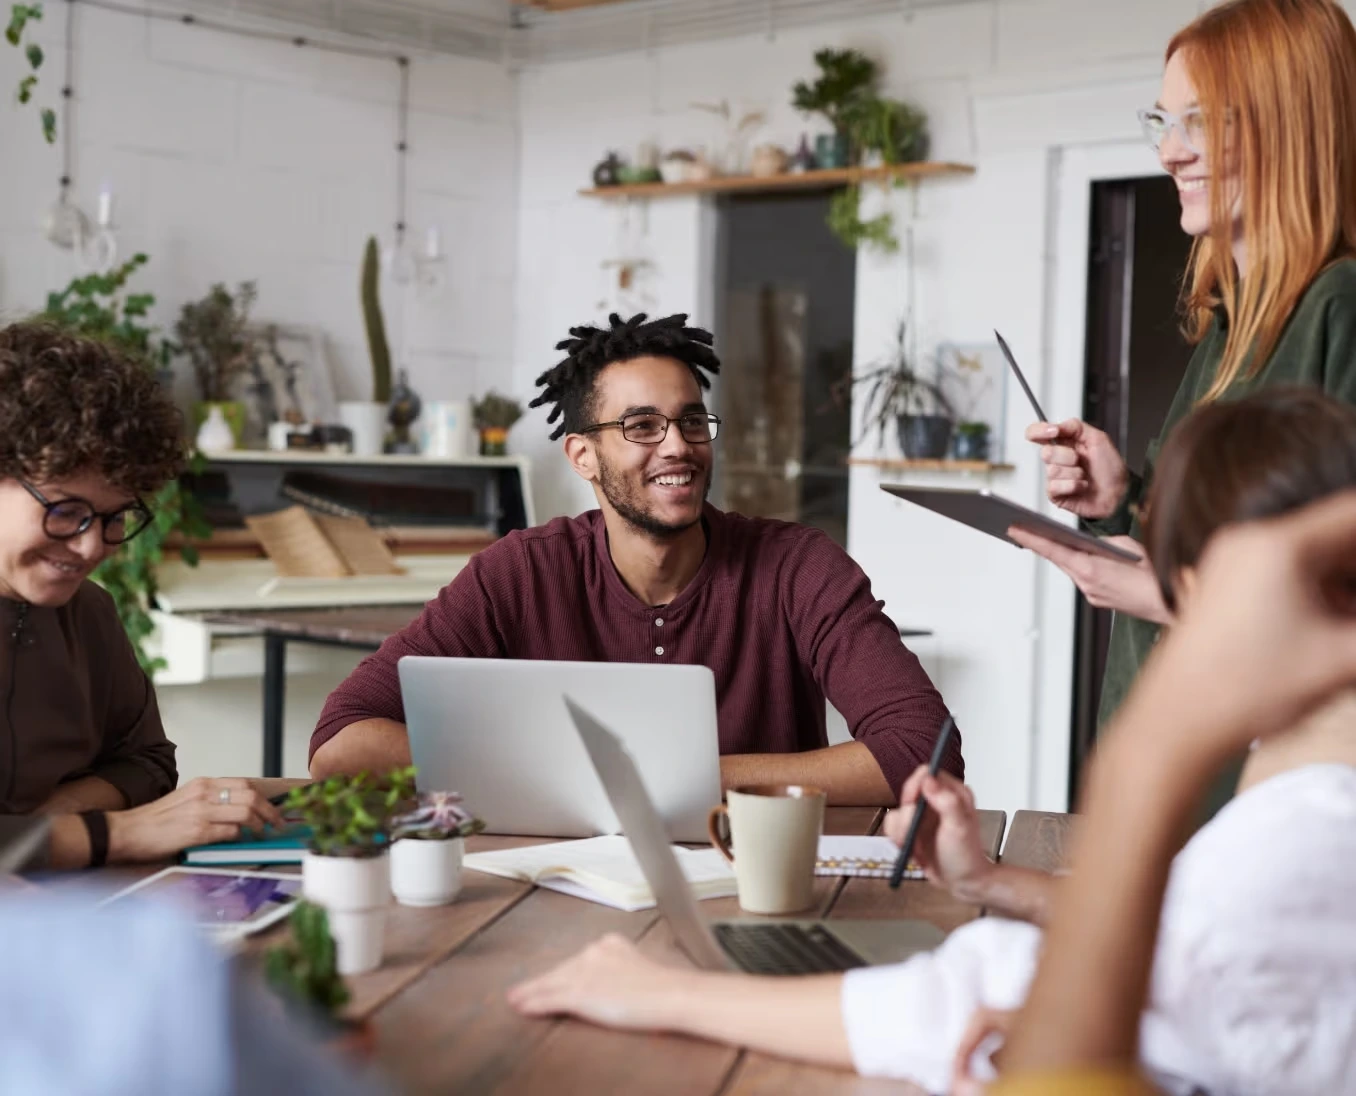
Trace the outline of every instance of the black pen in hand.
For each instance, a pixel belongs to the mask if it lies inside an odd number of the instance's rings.
[[[927,809],[927,804],[920,787],[912,819],[891,874],[888,885],[893,889],[897,889],[903,878],[925,813]],[[955,727],[954,718],[948,715],[939,733],[929,765],[929,775],[935,777],[940,769],[943,758]]]

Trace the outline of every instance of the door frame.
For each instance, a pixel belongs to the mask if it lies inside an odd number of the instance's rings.
[[[1085,405],[1086,341],[1092,188],[1096,182],[1151,176],[1160,170],[1152,151],[1141,141],[1120,141],[1059,146],[1051,149],[1047,254],[1048,287],[1044,360],[1049,364],[1044,386],[1051,407],[1078,413]],[[1030,801],[1039,809],[1068,811],[1072,751],[1075,638],[1075,588],[1052,565],[1038,568],[1035,598],[1040,651],[1034,685],[1035,726],[1047,731],[1035,735]],[[1058,513],[1046,502],[1041,509]]]

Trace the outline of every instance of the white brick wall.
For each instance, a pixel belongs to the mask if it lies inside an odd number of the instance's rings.
[[[394,219],[397,74],[395,62],[332,54],[81,8],[77,25],[75,160],[76,198],[91,213],[101,183],[114,186],[120,237],[127,253],[142,249],[152,257],[141,284],[159,297],[155,319],[171,326],[183,301],[202,295],[213,281],[258,280],[257,316],[313,325],[325,330],[339,398],[367,398],[371,382],[357,289],[362,246],[370,232],[387,239]],[[411,69],[410,222],[416,231],[438,224],[451,257],[443,290],[401,300],[391,285],[382,286],[393,351],[425,398],[471,396],[511,375],[518,145],[516,79],[500,66],[454,58],[415,56]],[[4,163],[0,220],[0,314],[12,315],[40,307],[48,290],[64,285],[74,272],[71,257],[44,242],[34,227],[56,194],[59,156],[41,142],[35,110],[13,105],[9,87],[20,58],[7,49],[0,57],[0,148]],[[39,93],[43,103],[54,102],[59,85],[64,5],[50,5],[39,38],[49,54]],[[185,380],[179,394],[193,396]]]

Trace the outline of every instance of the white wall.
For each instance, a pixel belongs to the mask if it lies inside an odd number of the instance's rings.
[[[982,0],[978,2],[786,33],[529,70],[520,79],[521,158],[517,351],[520,388],[552,359],[550,345],[572,324],[597,317],[601,261],[614,256],[623,215],[617,208],[574,195],[607,148],[631,155],[642,140],[670,146],[720,143],[719,124],[689,105],[728,99],[736,110],[766,109],[769,123],[755,138],[794,147],[802,131],[818,129],[788,107],[792,82],[812,73],[812,52],[822,45],[862,47],[886,62],[888,91],[923,104],[931,117],[933,158],[973,163],[976,176],[930,183],[886,198],[901,229],[914,225],[916,318],[922,350],[942,340],[985,342],[1002,329],[1054,414],[1076,414],[1081,406],[1082,354],[1054,356],[1055,324],[1081,324],[1081,269],[1057,319],[1053,288],[1062,198],[1055,190],[1065,153],[1087,146],[1138,140],[1136,108],[1154,102],[1164,44],[1202,6],[1192,0]],[[963,730],[970,781],[985,807],[1064,809],[1072,661],[1073,589],[1033,558],[884,496],[876,470],[852,471],[849,546],[898,622],[934,629],[928,661]],[[659,265],[651,284],[655,312],[688,311],[709,322],[706,203],[689,198],[652,203],[643,253]],[[856,351],[861,366],[883,352],[911,297],[906,260],[863,253],[858,265]],[[573,512],[591,504],[588,494],[567,479],[537,417],[515,431],[517,447],[540,456],[538,513]],[[993,475],[987,486],[1027,505],[1044,505],[1036,456],[1013,442],[1008,447],[1017,471]],[[1016,392],[1009,396],[1008,436],[1017,439],[1031,414]],[[1131,172],[1152,174],[1157,162],[1146,147]],[[952,475],[917,480],[959,486]]]
[[[37,37],[48,53],[37,95],[41,105],[58,102],[65,11],[76,9],[74,195],[93,214],[100,185],[113,186],[122,249],[150,254],[141,284],[157,295],[156,321],[170,327],[182,302],[203,295],[213,282],[258,281],[257,317],[320,327],[326,333],[339,398],[370,398],[371,375],[357,290],[362,247],[369,233],[388,240],[395,219],[397,66],[393,61],[352,57],[61,4],[49,4]],[[409,222],[417,229],[436,223],[452,256],[444,288],[421,298],[382,286],[393,353],[426,398],[469,396],[510,373],[516,228],[517,112],[515,79],[500,66],[455,58],[415,56],[411,69]],[[10,92],[20,75],[20,57],[6,46],[0,104],[0,315],[40,308],[48,291],[65,285],[75,271],[71,255],[47,243],[35,227],[57,194],[60,154],[42,142],[36,109],[17,107]]]

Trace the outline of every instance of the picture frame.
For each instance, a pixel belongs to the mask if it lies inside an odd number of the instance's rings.
[[[1007,392],[1009,372],[1000,347],[996,341],[976,343],[943,342],[938,345],[934,354],[940,386],[955,412],[957,430],[953,437],[953,447],[960,443],[960,424],[965,423],[985,423],[989,428],[988,463],[1003,463],[1006,449]]]
[[[337,409],[332,374],[323,330],[309,326],[276,322],[254,322],[247,330],[253,344],[250,367],[240,384],[247,411],[247,435],[253,439],[264,439],[271,423],[290,419],[300,425],[336,422]]]

